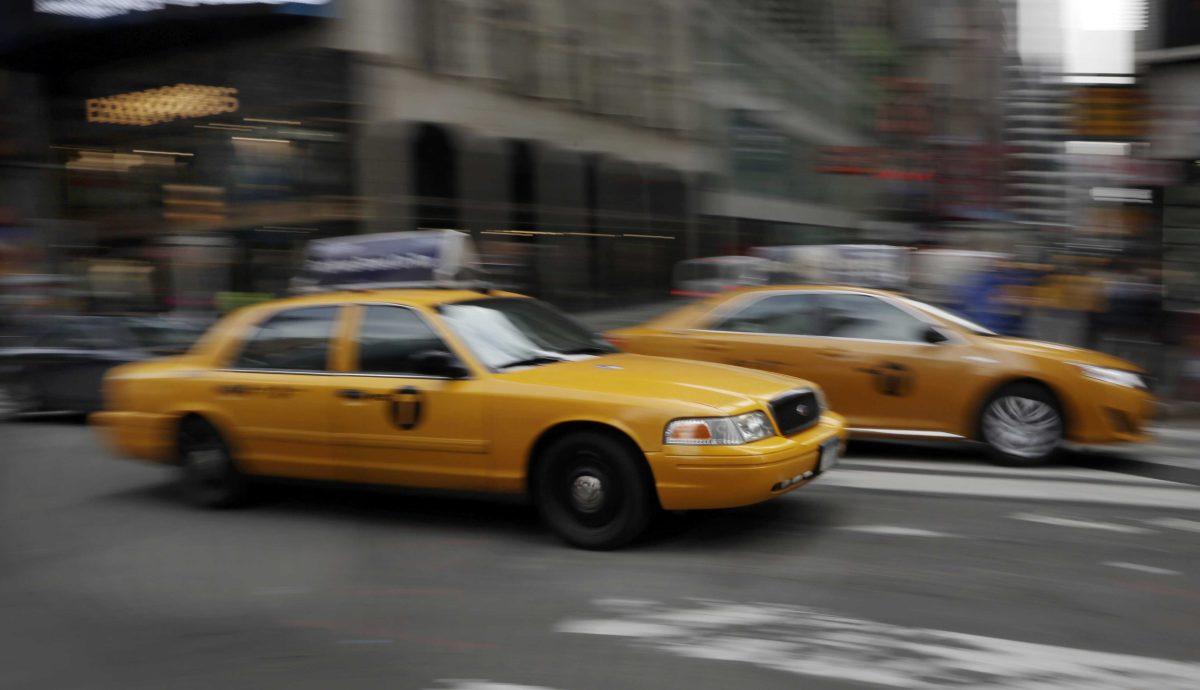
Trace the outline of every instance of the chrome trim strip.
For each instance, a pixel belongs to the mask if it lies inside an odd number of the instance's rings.
[[[904,429],[874,428],[847,427],[846,431],[851,434],[864,434],[876,436],[889,436],[909,438],[960,439],[965,439],[964,436],[947,432]]]

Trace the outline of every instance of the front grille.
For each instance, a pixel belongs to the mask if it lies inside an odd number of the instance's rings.
[[[773,416],[780,431],[783,435],[788,436],[798,433],[812,426],[818,421],[821,412],[817,396],[812,391],[803,390],[784,395],[771,401],[770,405]]]

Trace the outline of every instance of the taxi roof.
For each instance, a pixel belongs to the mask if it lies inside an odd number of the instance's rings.
[[[895,291],[851,285],[833,284],[772,284],[759,286],[748,286],[727,291],[719,294],[723,296],[729,296],[765,292],[784,292],[796,290],[819,292],[852,292],[885,296],[896,296],[900,294]]]
[[[282,307],[337,304],[378,301],[392,301],[411,306],[434,307],[443,304],[493,297],[527,298],[517,293],[494,290],[416,288],[382,288],[380,289],[361,289],[324,292],[280,298],[254,305],[254,309],[276,309]]]

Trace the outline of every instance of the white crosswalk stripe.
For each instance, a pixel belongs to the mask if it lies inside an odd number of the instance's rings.
[[[893,525],[864,525],[860,526],[848,526],[842,527],[839,529],[864,533],[891,536],[941,537],[947,537],[956,536],[947,533],[916,528]]]
[[[819,490],[822,486],[891,492],[998,498],[1034,501],[1053,501],[1134,506],[1200,511],[1200,489],[1187,484],[1083,468],[1034,468],[1010,470],[978,463],[889,460],[850,457],[838,467],[820,477],[808,490]]]
[[[1200,664],[1043,644],[851,618],[816,609],[778,604],[693,600],[677,603],[648,605],[635,610],[608,610],[595,617],[570,619],[558,624],[558,632],[623,638],[643,648],[687,658],[742,663],[809,678],[832,678],[887,687],[910,688],[937,686],[967,687],[997,690],[1012,688],[1194,688],[1200,673]]]
[[[1194,532],[1200,532],[1200,521],[1189,520],[1180,518],[1161,518],[1147,521],[1148,523],[1159,527]]]
[[[1056,526],[1108,531],[1136,534],[1153,532],[1152,530],[1128,525],[1087,520],[1083,520],[1027,513],[1017,513],[1010,516],[1012,519]]]
[[[1087,480],[1163,486],[1174,485],[1174,483],[1152,478],[1081,468],[1048,467],[1044,468],[1010,468],[991,465],[980,462],[899,460],[895,459],[844,458],[839,466],[849,469],[883,469],[895,471],[916,471],[955,474],[989,475],[1005,478],[1060,479]]]
[[[1132,570],[1145,573],[1159,575],[1178,575],[1182,574],[1178,571],[1141,564],[1125,562],[1108,561],[1103,563],[1103,565],[1111,567]]]

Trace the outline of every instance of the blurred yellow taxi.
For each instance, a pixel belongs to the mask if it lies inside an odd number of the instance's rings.
[[[229,505],[244,496],[249,476],[272,476],[492,492],[529,493],[549,526],[567,541],[588,548],[614,548],[636,537],[656,511],[734,507],[764,501],[808,483],[836,461],[843,435],[842,418],[826,410],[817,387],[793,377],[727,366],[622,353],[569,318],[538,301],[509,293],[456,289],[394,289],[328,293],[284,299],[244,308],[219,322],[187,355],[118,367],[105,378],[105,410],[92,419],[124,456],[180,465],[192,498],[206,505]]]
[[[823,387],[832,409],[845,416],[852,436],[924,439],[975,439],[987,443],[996,462],[1023,466],[1044,462],[1066,441],[1090,444],[1146,441],[1145,426],[1155,404],[1137,366],[1117,358],[1075,347],[1002,336],[942,309],[885,291],[835,286],[773,286],[738,291],[696,302],[643,325],[610,332],[610,341],[629,352],[725,363],[802,377]]]

